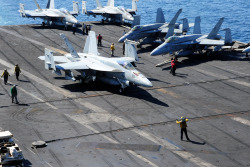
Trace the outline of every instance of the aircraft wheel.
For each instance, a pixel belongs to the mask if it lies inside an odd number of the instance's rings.
[[[127,89],[125,88],[120,88],[119,91],[119,93],[124,94],[125,94]]]

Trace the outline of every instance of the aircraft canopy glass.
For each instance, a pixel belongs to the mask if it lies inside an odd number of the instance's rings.
[[[142,28],[142,26],[138,25],[137,25],[133,27],[132,30],[133,31],[135,31]]]
[[[135,69],[131,63],[124,61],[119,61],[118,64],[122,66],[124,68],[128,70],[135,70]]]
[[[122,12],[126,12],[127,10],[122,6],[118,6],[118,7]]]
[[[70,12],[66,9],[62,8],[64,9],[60,9],[60,11],[67,15],[70,15]]]
[[[166,43],[170,43],[175,41],[180,38],[176,36],[172,36],[168,38],[165,42]]]

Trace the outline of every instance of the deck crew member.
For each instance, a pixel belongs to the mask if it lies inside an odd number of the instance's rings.
[[[14,72],[16,75],[16,79],[19,80],[19,75],[21,72],[20,68],[17,63],[15,66]]]
[[[185,123],[189,120],[183,117],[182,116],[180,121],[176,119],[176,123],[179,124],[180,124],[181,132],[181,140],[183,140],[183,133],[184,131],[187,140],[189,141],[190,140],[188,136],[186,126],[187,128],[187,123]]]
[[[115,51],[114,43],[112,43],[110,47],[111,53],[112,58],[114,55],[114,49]]]
[[[8,77],[10,76],[7,70],[8,69],[5,69],[1,77],[4,77],[4,84],[6,85],[8,81]]]
[[[13,103],[15,97],[16,104],[18,104],[19,103],[17,99],[17,92],[16,85],[15,85],[11,88],[11,92],[12,102]]]

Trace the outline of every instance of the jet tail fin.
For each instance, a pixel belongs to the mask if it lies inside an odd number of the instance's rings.
[[[35,3],[37,7],[37,9],[41,10],[41,9],[39,5],[36,0],[34,0]]]
[[[98,55],[99,55],[97,48],[96,35],[94,31],[90,31],[86,41],[85,44],[83,52],[84,53]]]
[[[137,6],[136,2],[140,1],[138,0],[132,0],[132,9],[133,11],[137,11]]]
[[[48,0],[46,7],[48,9],[55,9],[54,0]]]
[[[136,15],[132,17],[134,17],[133,23],[132,21],[132,26],[130,27],[133,27],[137,25],[140,25],[140,15]]]
[[[20,3],[20,8],[19,13],[20,11],[20,16],[25,17],[26,17],[26,16],[24,8],[24,4]]]
[[[224,20],[224,18],[221,18],[217,23],[215,26],[212,30],[207,37],[208,39],[212,39],[216,37],[222,24]]]
[[[54,60],[53,51],[49,50],[50,49],[45,48],[45,60],[44,58],[45,62],[45,69],[50,70],[52,70],[50,69],[56,70],[55,64]]]
[[[85,14],[87,13],[86,4],[87,2],[86,1],[82,1],[82,13],[86,13]]]
[[[97,7],[99,8],[103,8],[103,6],[101,4],[99,0],[96,0]]]
[[[72,57],[75,58],[80,58],[80,57],[77,53],[73,47],[64,34],[61,33],[60,36],[64,41],[68,48],[69,52],[70,52]]]
[[[157,11],[156,19],[156,23],[165,23],[165,18],[163,12],[161,8],[158,8]]]
[[[125,40],[125,57],[130,57],[135,59],[135,61],[139,61],[139,59],[137,53],[136,48],[135,46],[136,42],[128,40]]]
[[[230,28],[226,28],[222,30],[226,31],[225,32],[225,44],[228,45],[232,44],[232,43],[231,29]]]
[[[73,13],[78,14],[80,13],[79,9],[78,2],[73,1]]]
[[[173,36],[174,32],[175,24],[177,20],[177,19],[182,11],[182,9],[179,9],[178,11],[172,19],[168,25],[169,28],[165,38],[167,39],[168,37]]]
[[[108,0],[107,6],[114,7],[114,0]]]
[[[196,16],[198,17],[195,17],[195,22],[194,27],[193,34],[201,34],[200,22],[201,22],[200,16]]]
[[[189,26],[188,19],[186,18],[181,19],[183,20],[182,32],[188,32],[190,27]]]

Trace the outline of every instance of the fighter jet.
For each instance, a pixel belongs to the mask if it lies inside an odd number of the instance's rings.
[[[221,18],[212,30],[208,35],[204,34],[197,34],[195,33],[191,35],[176,36],[172,36],[168,38],[165,42],[152,51],[151,54],[152,56],[170,53],[177,52],[179,56],[183,56],[191,54],[195,52],[195,51],[199,51],[207,48],[210,46],[223,46],[225,43],[225,41],[230,41],[232,37],[228,35],[230,31],[230,29],[225,29],[226,33],[225,40],[221,40],[220,41],[221,37],[218,33],[223,22],[224,18]],[[194,29],[195,31],[196,29],[196,25]]]
[[[125,41],[126,39],[135,41],[139,42],[139,46],[146,44],[149,44],[159,39],[163,42],[164,42],[165,38],[173,35],[173,33],[178,34],[182,34],[183,32],[187,32],[189,28],[189,25],[187,19],[183,19],[183,24],[179,25],[181,24],[176,23],[178,17],[182,11],[182,9],[179,9],[178,11],[170,22],[168,23],[165,22],[165,19],[161,8],[158,8],[157,13],[156,20],[156,24],[138,25],[134,26],[130,31],[121,37],[121,38],[117,41],[121,43]],[[169,27],[171,27],[174,26],[174,30],[169,31]]]
[[[108,0],[107,4],[108,5],[103,7],[100,2],[99,0],[96,0],[97,6],[97,8],[92,10],[86,10],[86,1],[83,1],[83,12],[84,12],[88,15],[94,15],[92,16],[96,17],[96,15],[101,15],[103,16],[105,20],[109,20],[115,22],[124,22],[125,20],[129,21],[133,21],[134,20],[133,13],[134,15],[137,10],[137,7],[136,2],[140,1],[138,0],[132,0],[132,9],[125,9],[125,8],[120,6],[116,7],[114,5],[114,0]]]
[[[65,9],[55,9],[54,0],[48,0],[47,4],[46,9],[41,9],[41,8],[37,2],[38,1],[34,0],[35,4],[36,4],[37,8],[36,10],[24,10],[24,4],[20,3],[20,9],[19,11],[21,16],[24,17],[36,19],[36,18],[40,18],[44,20],[42,23],[42,24],[44,27],[46,23],[48,25],[52,25],[65,26],[67,29],[67,25],[70,24],[80,24],[74,16],[79,14],[79,11],[78,2],[73,2],[73,11],[71,12]]]
[[[125,50],[125,57],[115,58],[109,58],[100,56],[97,49],[96,36],[94,31],[90,31],[89,35],[87,38],[83,52],[84,53],[77,53],[72,46],[64,34],[60,34],[61,37],[65,42],[67,46],[70,53],[63,56],[53,56],[53,52],[45,47],[45,56],[41,56],[38,58],[45,61],[45,69],[52,69],[56,74],[61,75],[61,71],[65,71],[65,79],[76,80],[72,71],[70,70],[77,70],[80,74],[80,82],[84,82],[87,83],[93,81],[101,81],[105,83],[110,85],[119,86],[119,92],[125,92],[126,88],[130,85],[135,85],[147,87],[152,87],[152,83],[141,73],[135,69],[131,63],[138,61],[138,58],[134,44],[129,43],[131,42],[126,41]],[[55,64],[56,61],[60,64]]]
[[[246,48],[241,52],[246,53],[246,57],[248,57],[248,53],[250,53],[250,46]]]

